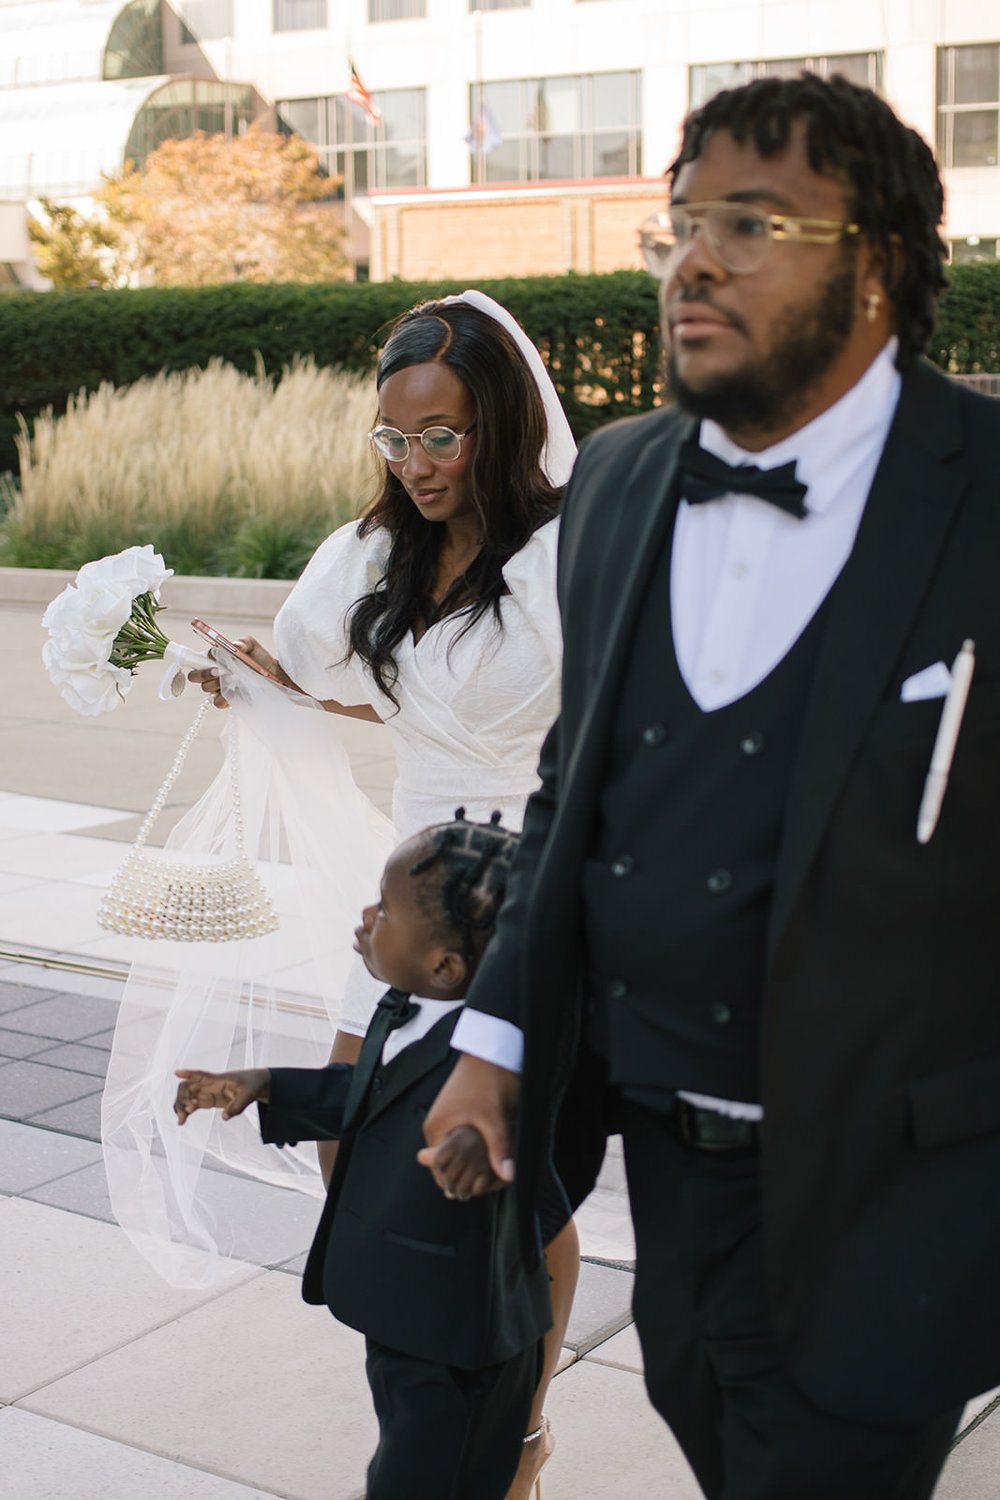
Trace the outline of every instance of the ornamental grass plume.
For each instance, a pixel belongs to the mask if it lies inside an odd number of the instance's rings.
[[[369,378],[318,367],[308,358],[289,365],[276,385],[259,364],[250,376],[217,359],[206,368],[160,374],[119,389],[108,384],[70,399],[65,415],[43,412],[31,428],[20,420],[20,486],[0,527],[0,562],[16,566],[76,568],[92,558],[148,541],[171,558],[178,573],[295,578],[319,541],[337,525],[359,514],[375,491],[375,470],[366,436],[373,417],[372,384]]]

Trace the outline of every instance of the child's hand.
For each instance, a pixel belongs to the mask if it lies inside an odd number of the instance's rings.
[[[255,1100],[267,1100],[269,1087],[269,1073],[267,1069],[255,1069],[216,1073],[194,1070],[176,1069],[176,1076],[182,1080],[178,1088],[174,1106],[179,1125],[183,1125],[189,1115],[200,1109],[221,1107],[225,1121],[240,1114]]]
[[[479,1130],[469,1124],[453,1129],[437,1147],[424,1147],[417,1155],[418,1162],[430,1168],[437,1182],[447,1197],[461,1201],[506,1187],[507,1183],[495,1176],[491,1168],[486,1144]]]

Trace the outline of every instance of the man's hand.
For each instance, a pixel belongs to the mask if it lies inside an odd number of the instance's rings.
[[[513,1180],[512,1125],[519,1087],[519,1075],[466,1053],[459,1060],[425,1119],[423,1130],[427,1146],[417,1153],[417,1161],[431,1170],[437,1184],[453,1197],[477,1196],[504,1187]],[[475,1149],[465,1129],[469,1127],[481,1137],[481,1146]]]
[[[200,1109],[221,1107],[224,1121],[240,1114],[255,1100],[267,1100],[270,1080],[268,1069],[260,1068],[219,1073],[182,1069],[176,1071],[176,1076],[182,1080],[177,1091],[174,1107],[180,1126],[184,1124],[189,1115]]]

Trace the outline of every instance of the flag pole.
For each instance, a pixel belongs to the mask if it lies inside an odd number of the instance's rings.
[[[472,126],[475,145],[475,182],[480,185],[484,180],[484,165],[485,109],[483,93],[482,52],[482,11],[478,6],[473,13],[475,29],[475,102],[476,106]]]

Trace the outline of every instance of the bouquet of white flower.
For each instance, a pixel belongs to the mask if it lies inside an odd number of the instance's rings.
[[[170,641],[155,623],[161,586],[173,573],[151,545],[132,547],[84,565],[73,580],[48,606],[41,622],[50,634],[42,649],[43,662],[52,680],[70,706],[85,716],[113,710],[127,695],[136,669],[144,661],[166,659],[168,681],[183,680],[183,668],[210,666],[207,655]]]

